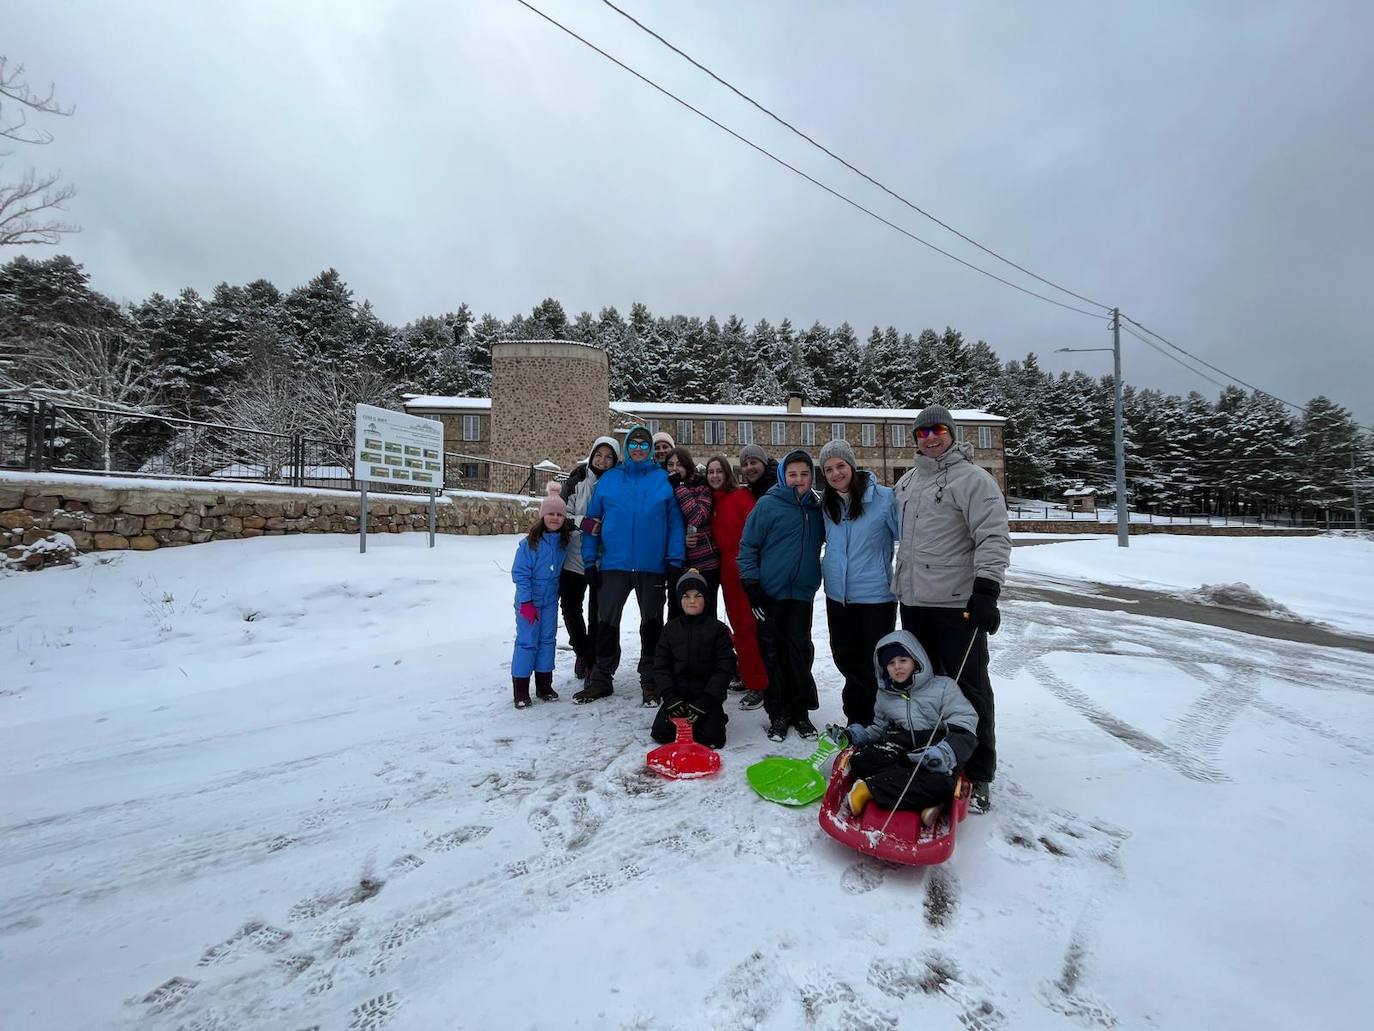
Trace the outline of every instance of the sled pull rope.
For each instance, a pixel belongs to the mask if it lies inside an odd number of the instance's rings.
[[[943,721],[945,708],[943,704],[925,745],[921,748],[919,757],[902,791],[879,831],[879,835],[884,835],[893,817],[899,809],[902,801],[921,766],[926,752],[932,745],[934,737]],[[981,630],[975,628],[954,679],[957,685]],[[917,837],[920,832],[918,822]]]

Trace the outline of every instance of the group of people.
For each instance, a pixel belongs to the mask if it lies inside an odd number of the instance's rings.
[[[986,637],[999,629],[998,599],[1011,551],[1005,502],[993,477],[975,464],[950,412],[937,404],[916,417],[914,466],[891,489],[860,467],[852,447],[840,438],[822,446],[817,464],[807,451],[795,448],[776,461],[755,444],[739,452],[740,483],[727,456],[715,455],[702,467],[668,435],[635,425],[621,444],[610,435],[595,439],[586,460],[541,502],[538,519],[518,547],[513,570],[517,629],[512,668],[515,707],[529,707],[532,675],[537,699],[557,699],[552,683],[559,607],[574,655],[579,705],[609,697],[620,661],[620,623],[625,602],[633,591],[639,614],[641,703],[658,708],[651,734],[658,741],[673,740],[673,717],[688,718],[697,741],[717,749],[725,744],[729,690],[743,691],[739,709],[765,709],[769,739],[818,736],[809,714],[819,708],[812,638],[815,595],[823,586],[831,654],[844,682],[841,699],[846,723],[826,729],[835,740],[854,745],[852,806],[860,810],[869,798],[915,810],[930,807],[960,771],[973,783],[973,808],[985,811],[996,764],[993,699]],[[728,626],[717,618],[722,597]]]

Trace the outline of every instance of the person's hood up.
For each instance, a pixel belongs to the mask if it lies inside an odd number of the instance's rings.
[[[620,444],[614,437],[604,435],[597,437],[588,453],[587,466],[590,473],[595,474],[595,470],[591,468],[591,457],[597,448],[604,445],[610,447],[615,457],[615,464],[619,464],[624,458]]]
[[[797,448],[786,453],[781,461],[777,462],[775,474],[778,484],[786,487],[785,478],[785,473],[787,465],[799,459],[804,459],[808,464],[811,470],[813,488],[816,482],[816,469],[814,460],[808,451],[802,448]]]
[[[880,639],[874,649],[873,662],[878,684],[887,690],[912,692],[924,687],[933,677],[930,660],[926,652],[913,634],[905,630],[896,630]],[[878,654],[888,644],[896,644],[902,647],[916,663],[916,667],[909,682],[903,688],[894,688],[885,668],[879,663]]]
[[[632,439],[643,439],[652,446],[653,436],[647,427],[641,424],[636,424],[625,434],[625,455],[621,465],[626,471],[636,475],[642,475],[655,468],[661,472],[663,467],[653,460],[651,451],[644,461],[636,461],[628,455],[629,445]]]

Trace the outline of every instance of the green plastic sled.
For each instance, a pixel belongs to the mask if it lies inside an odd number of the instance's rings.
[[[819,768],[838,750],[838,746],[823,734],[819,739],[815,751],[806,760],[777,756],[770,756],[748,767],[746,773],[750,785],[760,796],[769,801],[790,806],[805,806],[820,799],[826,791],[827,779]]]

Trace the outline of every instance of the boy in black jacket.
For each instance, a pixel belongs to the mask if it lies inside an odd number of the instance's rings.
[[[722,708],[731,682],[736,673],[737,665],[730,632],[726,625],[705,612],[707,583],[697,569],[690,569],[679,578],[675,587],[683,615],[668,621],[661,634],[656,651],[653,672],[661,702],[651,730],[652,739],[663,744],[676,739],[673,717],[687,718],[692,724],[694,741],[716,749],[725,745],[728,717]]]

